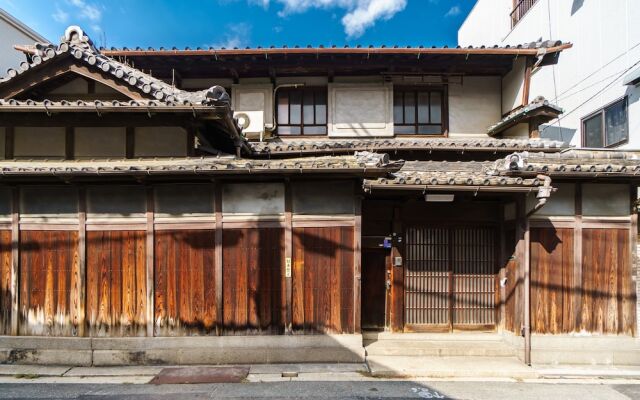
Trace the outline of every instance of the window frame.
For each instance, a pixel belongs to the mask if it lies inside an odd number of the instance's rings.
[[[613,148],[629,143],[629,125],[628,102],[628,96],[621,97],[609,103],[597,110],[581,118],[581,141],[582,147],[588,147],[586,144],[586,122],[599,115],[601,116],[601,133],[603,146],[600,148]],[[607,143],[606,126],[606,111],[619,103],[622,103],[626,112],[626,134],[625,139],[611,144]]]
[[[306,85],[305,86],[296,88],[292,87],[281,88],[277,93],[274,106],[275,108],[276,132],[279,136],[294,137],[325,137],[329,135],[328,122],[329,115],[328,111],[329,107],[329,90],[327,85]],[[281,123],[279,113],[280,96],[284,93],[288,93],[299,91],[301,97],[300,108],[300,124]],[[313,94],[314,124],[304,124],[304,105],[305,91],[311,91]],[[324,124],[319,124],[315,123],[317,119],[316,110],[317,106],[316,97],[317,93],[324,90],[325,100]],[[322,134],[316,133],[305,133],[305,127],[325,127],[326,131]],[[285,127],[299,127],[301,133],[281,133],[280,126]],[[291,118],[291,102],[287,101],[287,111],[289,122]]]
[[[448,89],[447,85],[438,86],[430,85],[393,85],[392,101],[394,136],[411,137],[448,137],[449,129],[448,94]],[[419,126],[432,125],[437,125],[439,124],[420,124],[418,118],[419,113],[418,98],[418,92],[439,92],[441,97],[441,123],[441,132],[437,134],[432,134],[418,133]],[[414,92],[414,104],[415,108],[414,123],[412,124],[398,123],[395,119],[395,99],[397,91],[403,93],[410,92]],[[396,126],[415,126],[414,133],[400,133],[395,130]],[[431,96],[429,96],[429,115],[431,112]],[[403,118],[405,111],[403,95]]]

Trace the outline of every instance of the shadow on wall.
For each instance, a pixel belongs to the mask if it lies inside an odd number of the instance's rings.
[[[562,127],[554,125],[544,125],[541,131],[541,137],[545,139],[549,139],[554,140],[561,141],[567,144],[571,143],[575,135],[576,135],[577,129],[573,128]]]
[[[572,6],[571,9],[571,15],[573,16],[576,12],[581,9],[584,3],[584,0],[573,0]]]

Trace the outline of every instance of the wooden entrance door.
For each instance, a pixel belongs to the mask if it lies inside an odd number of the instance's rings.
[[[387,323],[386,318],[386,308],[388,292],[387,287],[387,272],[389,265],[389,251],[384,249],[362,249],[362,263],[361,272],[362,276],[361,297],[361,325],[363,329],[384,329]]]
[[[444,227],[412,226],[406,229],[405,293],[405,330],[435,330],[446,331],[454,329],[478,329],[495,327],[496,317],[496,262],[495,229],[491,227]]]

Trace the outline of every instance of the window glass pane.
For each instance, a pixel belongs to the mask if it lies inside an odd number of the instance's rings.
[[[442,129],[441,125],[420,125],[418,128],[418,133],[421,134],[426,134],[437,135],[442,134]]]
[[[134,217],[144,217],[146,210],[146,191],[144,187],[140,186],[96,186],[87,189],[87,219],[113,217],[111,218]]]
[[[404,97],[405,123],[408,124],[415,124],[415,92],[406,92]]]
[[[320,125],[321,124],[327,124],[326,118],[327,108],[327,95],[326,88],[322,88],[317,90],[315,94],[315,100],[316,106],[315,104],[316,119],[315,123]],[[326,126],[325,128],[325,134],[326,132]]]
[[[232,184],[225,184],[222,189],[222,209],[223,213],[264,215],[284,214],[284,184],[280,183],[263,183],[256,182],[252,183]]]
[[[582,188],[583,215],[588,216],[626,216],[630,215],[630,190],[628,185],[622,184],[584,184]]]
[[[299,135],[301,134],[301,130],[300,126],[282,126],[282,125],[278,127],[278,134],[281,135]]]
[[[584,142],[585,147],[591,147],[595,148],[604,146],[602,138],[602,114],[598,114],[584,121]]]
[[[442,97],[440,92],[430,92],[430,105],[431,111],[430,118],[430,122],[438,124],[441,123],[442,117],[441,119],[442,107]]]
[[[347,181],[339,182],[317,182],[296,182],[292,183],[293,211],[296,214],[318,215],[325,214],[331,215],[340,214],[354,214],[354,190],[352,182]]]
[[[424,124],[429,124],[429,92],[418,92],[418,122]]]
[[[213,217],[214,210],[213,205],[213,193],[211,185],[196,185],[163,185],[155,187],[155,213],[156,217],[195,216],[208,216]]]
[[[302,111],[301,102],[302,98],[301,91],[292,91],[289,93],[290,109],[290,119],[289,124],[301,124],[301,109]]]
[[[403,92],[398,91],[394,91],[394,123],[396,124],[400,124],[404,123],[403,112]]]
[[[314,124],[315,119],[314,116],[314,94],[312,90],[305,90],[303,96],[303,120],[304,124]]]
[[[626,140],[628,136],[627,112],[626,101],[623,100],[609,107],[605,111],[606,146],[613,145]]]
[[[414,125],[395,125],[394,129],[395,133],[400,134],[415,134],[416,132],[415,128],[416,129]]]
[[[327,133],[327,126],[325,125],[317,125],[315,126],[304,126],[304,132],[302,132],[306,135],[322,135]]]
[[[69,218],[77,218],[78,206],[78,194],[76,189],[69,187],[42,187],[35,186],[31,187],[23,187],[20,191],[20,209],[21,217]]]
[[[277,122],[280,124],[289,124],[288,105],[288,93],[285,91],[283,91],[278,94]]]

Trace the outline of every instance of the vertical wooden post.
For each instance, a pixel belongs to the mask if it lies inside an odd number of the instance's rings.
[[[531,297],[530,286],[530,272],[531,268],[530,257],[530,236],[529,221],[525,214],[524,225],[524,304],[524,325],[525,355],[524,353],[525,364],[531,365],[531,322],[530,313],[531,309],[530,304]]]
[[[154,203],[153,186],[147,186],[146,223],[146,275],[147,311],[147,337],[154,337],[154,321],[155,317],[154,292],[154,247],[155,242],[154,235]]]
[[[78,336],[82,337],[85,335],[86,307],[86,278],[87,274],[86,243],[86,192],[84,187],[79,187],[78,192],[78,262],[79,266],[78,283],[78,308],[77,312],[78,318]]]
[[[630,317],[636,322],[633,336],[637,337],[640,333],[640,322],[638,319],[640,316],[640,298],[638,295],[640,292],[640,268],[638,264],[639,262],[637,255],[638,237],[638,213],[636,205],[638,201],[638,187],[635,185],[630,185],[630,194],[631,208],[630,212],[631,220],[629,244],[630,269],[632,274],[635,272],[635,279],[631,278],[631,283],[635,282],[630,293],[632,299],[635,299],[634,315]]]
[[[401,217],[401,208],[396,206],[393,213],[392,230],[394,237],[391,251],[392,275],[392,289],[391,302],[391,331],[404,331],[404,275],[405,259],[402,260],[402,265],[396,266],[394,261],[395,257],[403,257],[404,233]],[[402,239],[402,244],[399,243],[398,239]]]
[[[575,196],[574,203],[575,220],[574,227],[574,246],[573,250],[574,254],[573,267],[573,280],[572,284],[573,288],[572,305],[574,316],[573,320],[575,324],[574,329],[578,330],[582,323],[581,318],[582,314],[581,310],[582,306],[582,275],[583,271],[582,264],[582,255],[583,249],[582,242],[583,238],[582,227],[582,185],[576,182],[574,196]]]
[[[355,196],[354,213],[354,301],[353,305],[354,331],[356,333],[361,333],[361,280],[362,258],[361,243],[362,221],[362,198],[357,192]]]
[[[135,145],[135,128],[130,126],[126,127],[126,142],[125,146],[126,156],[129,159],[134,158],[135,153],[134,149]]]
[[[285,330],[288,334],[292,332],[292,274],[293,245],[292,224],[292,200],[291,183],[289,179],[285,179],[285,230],[284,234],[285,244],[285,266],[283,266],[285,270],[285,297],[286,305]]]
[[[65,159],[69,160],[74,159],[74,152],[75,142],[74,138],[75,134],[74,127],[66,127],[65,134]]]
[[[529,102],[530,84],[531,80],[532,68],[533,63],[530,57],[527,57],[525,61],[524,79],[523,84],[522,102],[522,106],[526,106]]]
[[[504,201],[501,201],[498,208],[499,215],[498,216],[499,225],[498,240],[498,265],[499,269],[498,280],[498,291],[499,307],[497,311],[498,313],[498,326],[501,331],[505,329],[506,313],[506,289],[505,285],[501,285],[501,283],[506,277],[506,269],[507,259],[506,261],[505,226],[504,218],[505,210],[505,205]]]
[[[20,206],[19,187],[12,187],[12,220],[11,243],[12,264],[11,265],[11,335],[18,336],[19,316],[19,231],[19,208]]]
[[[223,242],[223,227],[222,204],[222,198],[221,185],[219,181],[214,182],[214,202],[215,224],[214,244],[215,274],[216,318],[216,330],[218,335],[222,335],[224,319],[223,318]]]

